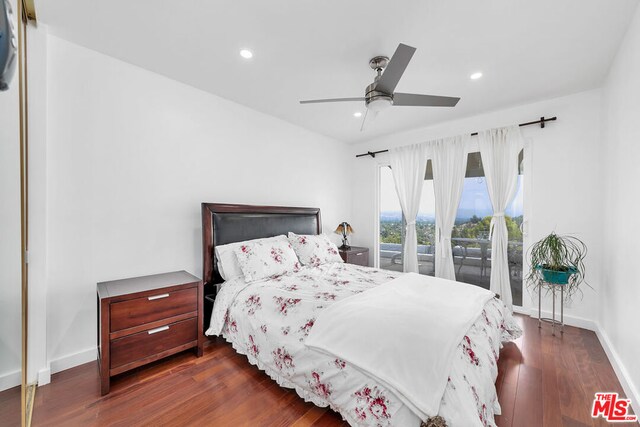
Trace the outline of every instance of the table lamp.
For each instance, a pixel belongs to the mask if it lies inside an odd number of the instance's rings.
[[[352,229],[351,225],[346,222],[341,222],[338,226],[335,231],[336,234],[341,234],[342,236],[342,241],[343,241],[342,245],[339,249],[343,250],[347,250],[351,248],[348,244],[348,235],[354,233],[353,229]]]

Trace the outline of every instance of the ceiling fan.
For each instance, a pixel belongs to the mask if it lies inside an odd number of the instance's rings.
[[[341,98],[306,100],[300,101],[300,104],[339,102],[364,101],[368,114],[369,109],[376,114],[385,109],[392,106],[417,106],[440,107],[454,107],[461,98],[440,96],[394,92],[397,85],[416,50],[416,48],[400,43],[391,59],[385,56],[376,56],[369,61],[369,66],[377,72],[374,82],[366,87],[364,97]]]

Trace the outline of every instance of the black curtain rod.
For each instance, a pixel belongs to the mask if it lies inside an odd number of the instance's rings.
[[[536,124],[540,124],[540,128],[545,128],[545,123],[549,121],[556,121],[557,117],[555,116],[550,118],[546,118],[543,116],[538,120],[519,124],[520,127],[532,125]],[[385,150],[375,151],[373,152],[369,151],[366,153],[356,155],[356,158],[367,156],[372,156],[370,157],[375,158],[376,154],[387,152],[390,150],[386,149]],[[477,136],[479,132],[471,133],[471,136]]]

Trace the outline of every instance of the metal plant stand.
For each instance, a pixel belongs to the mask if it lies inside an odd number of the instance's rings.
[[[552,335],[555,336],[555,329],[556,325],[560,325],[560,333],[563,334],[564,332],[564,321],[563,317],[564,299],[564,287],[567,285],[547,282],[542,281],[539,285],[539,295],[538,314],[539,328],[542,328],[542,321],[548,322],[552,324]],[[552,291],[552,296],[553,300],[552,307],[552,318],[541,318],[541,301],[542,287],[544,286],[550,286]],[[558,286],[560,289],[560,321],[556,320],[556,295]]]

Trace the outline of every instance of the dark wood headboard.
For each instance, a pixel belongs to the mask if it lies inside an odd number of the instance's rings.
[[[320,234],[322,230],[320,208],[264,206],[208,203],[202,203],[203,280],[205,288],[205,294],[215,291],[213,286],[223,281],[218,271],[215,259],[215,246],[253,239],[271,237],[282,234],[286,235],[289,231],[299,234]]]

